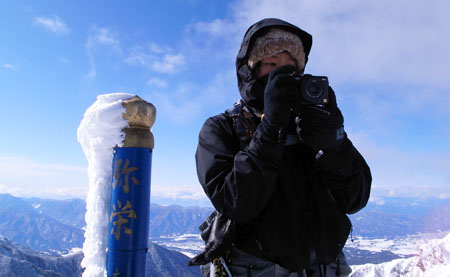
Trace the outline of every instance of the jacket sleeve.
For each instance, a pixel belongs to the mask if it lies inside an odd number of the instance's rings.
[[[362,156],[356,149],[347,137],[341,145],[335,152],[325,154],[318,160],[322,181],[326,186],[330,194],[342,211],[348,214],[355,213],[365,207],[369,199],[372,179],[370,169]]]
[[[199,141],[196,153],[196,161],[198,178],[205,192],[210,199],[216,210],[233,220],[237,222],[248,222],[258,215],[270,199],[275,188],[280,172],[280,162],[285,143],[277,140],[277,131],[266,124],[261,123],[256,130],[248,147],[243,150],[239,150],[239,141],[233,135],[232,125],[223,114],[209,119],[204,123],[199,135]]]

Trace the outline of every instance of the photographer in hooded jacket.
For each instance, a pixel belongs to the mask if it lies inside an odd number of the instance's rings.
[[[370,168],[348,138],[344,130],[343,117],[337,105],[335,93],[329,85],[327,77],[306,75],[304,71],[312,44],[312,36],[297,27],[280,19],[268,18],[260,21],[251,26],[245,34],[236,62],[239,91],[242,98],[229,110],[206,120],[200,132],[196,158],[198,178],[203,188],[216,210],[200,228],[206,246],[203,252],[190,260],[190,265],[201,265],[203,275],[230,276],[348,276],[351,270],[342,251],[351,229],[351,223],[346,214],[356,213],[366,205],[370,194],[371,180]]]

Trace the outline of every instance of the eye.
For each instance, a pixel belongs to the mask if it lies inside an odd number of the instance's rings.
[[[277,65],[277,63],[275,62],[267,62],[263,63],[263,65],[271,67],[276,67]]]

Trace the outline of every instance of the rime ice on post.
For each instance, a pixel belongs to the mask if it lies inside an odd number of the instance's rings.
[[[87,204],[85,241],[83,245],[84,258],[82,262],[82,266],[85,270],[82,276],[106,276],[106,271],[107,241],[111,231],[108,227],[110,219],[110,202],[113,180],[113,152],[116,146],[120,147],[128,143],[124,138],[133,137],[128,135],[127,127],[133,126],[127,117],[132,115],[132,113],[127,115],[126,108],[123,106],[124,100],[131,100],[135,98],[135,95],[120,93],[98,95],[97,101],[87,109],[83,119],[78,129],[78,140],[82,147],[88,161],[89,190],[86,201]],[[119,206],[116,202],[116,210],[122,209],[124,213],[129,210],[126,201]],[[151,147],[153,147],[153,136],[146,134],[147,138],[151,138]],[[128,181],[129,188],[134,184],[132,179]],[[149,127],[154,123],[154,106],[153,108],[153,118]],[[144,126],[137,126],[138,132]],[[125,217],[123,212],[120,216]],[[120,214],[115,214],[116,218]],[[123,183],[122,186],[127,184]]]

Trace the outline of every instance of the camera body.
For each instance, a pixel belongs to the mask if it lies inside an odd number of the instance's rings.
[[[329,84],[327,76],[315,76],[308,74],[303,75],[293,74],[294,78],[299,81],[300,90],[301,96],[301,104],[326,105],[329,101],[329,95],[328,90]]]

